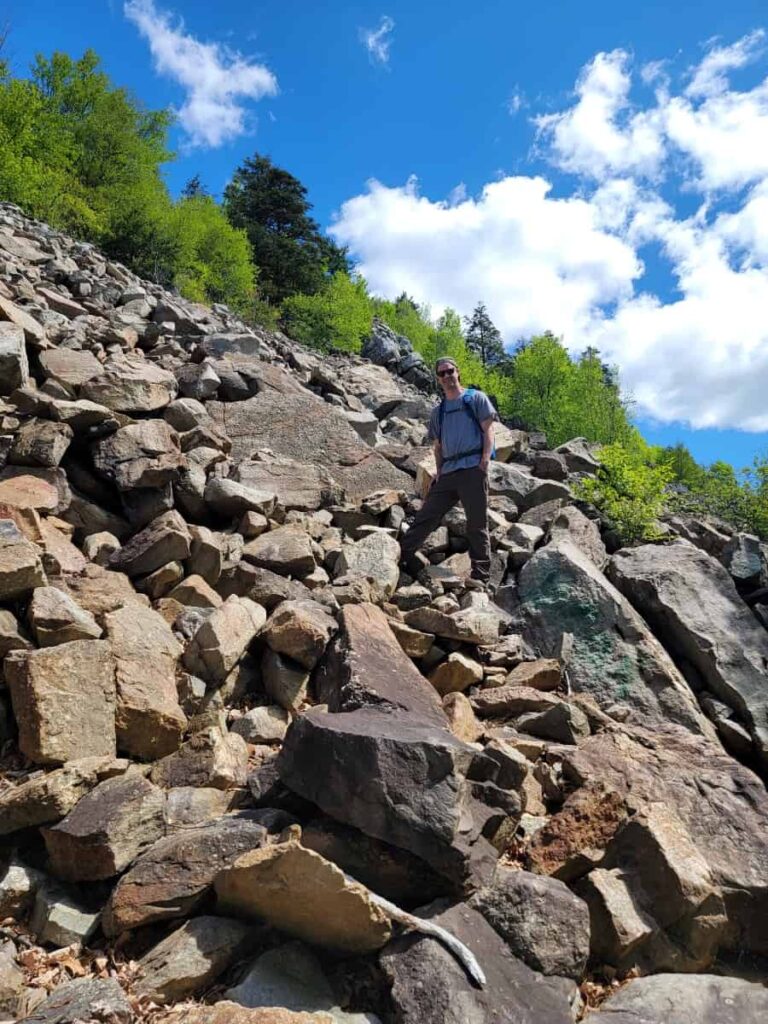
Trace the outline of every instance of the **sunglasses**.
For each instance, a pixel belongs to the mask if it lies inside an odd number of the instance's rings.
[[[451,368],[440,371],[437,371],[437,376],[441,378],[447,376],[453,375],[456,371],[455,368]]]

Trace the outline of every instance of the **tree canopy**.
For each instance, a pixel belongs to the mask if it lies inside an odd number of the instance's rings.
[[[468,349],[479,357],[484,367],[493,366],[504,358],[505,353],[501,334],[493,323],[484,304],[479,302],[470,317],[465,317],[466,332],[465,338]]]
[[[269,157],[257,154],[246,160],[235,172],[224,194],[224,207],[231,223],[247,233],[260,274],[260,288],[264,297],[275,304],[296,293],[315,295],[336,272],[349,270],[346,252],[321,232],[318,225],[310,215],[311,205],[307,198],[307,190],[295,176],[272,163]]]

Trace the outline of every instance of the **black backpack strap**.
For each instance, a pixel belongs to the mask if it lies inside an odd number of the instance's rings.
[[[442,436],[445,413],[445,398],[443,398],[440,403],[438,409],[438,439],[442,445]]]

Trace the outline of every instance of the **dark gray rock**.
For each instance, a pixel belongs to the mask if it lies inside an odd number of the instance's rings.
[[[135,1018],[132,1007],[118,982],[113,978],[103,979],[79,978],[57,986],[44,1002],[30,1015],[23,1018],[18,1024],[79,1024],[84,1021],[112,1024],[128,1024]]]
[[[648,622],[673,656],[701,683],[736,712],[752,734],[756,753],[768,764],[768,687],[766,683],[766,666],[768,662],[768,635],[741,600],[727,570],[716,560],[684,539],[665,546],[648,545],[616,552],[608,569],[610,577]]]
[[[610,998],[600,1009],[588,1015],[585,1019],[596,1024],[762,1024],[768,1017],[768,990],[762,985],[737,978],[700,974],[661,974],[656,976],[633,979]]]
[[[444,927],[468,946],[486,973],[487,984],[482,988],[475,986],[453,955],[435,940],[414,933],[392,941],[380,954],[380,965],[391,990],[390,996],[396,1020],[402,1024],[501,1024],[573,1024],[570,1002],[575,986],[559,978],[548,978],[535,972],[514,956],[501,938],[479,913],[465,904],[450,907],[441,901],[419,911],[420,915]]]
[[[570,891],[564,883],[556,879],[499,866],[492,885],[478,891],[468,902],[471,907],[480,912],[506,942],[513,954],[533,969],[547,975],[556,975],[580,980],[584,972],[590,949],[590,919],[587,905]]]

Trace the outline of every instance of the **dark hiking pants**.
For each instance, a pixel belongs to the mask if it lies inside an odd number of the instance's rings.
[[[467,535],[473,577],[485,582],[489,580],[490,566],[490,543],[487,514],[488,498],[488,476],[478,466],[449,473],[440,477],[432,486],[420,510],[402,542],[402,552],[405,559],[411,558],[433,530],[437,528],[448,511],[460,501],[465,511],[467,520]]]

